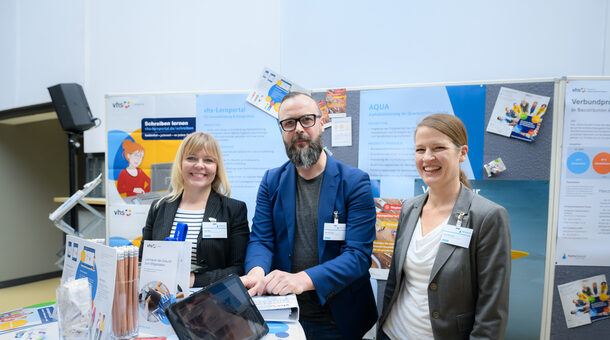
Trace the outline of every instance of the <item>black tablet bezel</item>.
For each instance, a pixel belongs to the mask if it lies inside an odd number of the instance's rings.
[[[170,305],[166,310],[166,314],[179,339],[184,340],[192,339],[197,340],[217,339],[218,338],[210,334],[200,337],[193,332],[196,332],[187,326],[180,314],[183,309],[195,303],[201,303],[201,295],[208,295],[217,296],[209,291],[222,285],[226,286],[230,284],[239,287],[240,293],[243,294],[241,297],[237,296],[232,291],[231,293],[242,305],[247,304],[248,315],[244,315],[236,311],[225,310],[227,313],[240,316],[242,318],[254,323],[255,327],[250,326],[250,329],[256,334],[247,339],[259,339],[268,333],[269,329],[265,321],[238,276],[234,274],[230,275],[205,287],[199,291],[184,299]],[[229,306],[221,304],[226,308]]]

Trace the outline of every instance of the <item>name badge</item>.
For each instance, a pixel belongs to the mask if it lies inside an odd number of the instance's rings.
[[[441,242],[465,248],[469,248],[469,245],[473,231],[473,230],[469,228],[451,225],[444,225],[443,232],[441,238]]]
[[[346,229],[346,223],[324,223],[323,240],[328,241],[345,241]]]
[[[211,222],[202,222],[202,238],[227,238],[227,222],[219,222],[213,221]]]

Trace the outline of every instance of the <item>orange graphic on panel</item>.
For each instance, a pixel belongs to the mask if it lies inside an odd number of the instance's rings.
[[[595,171],[600,174],[608,174],[610,171],[610,154],[605,152],[603,152],[598,154],[593,158],[592,162],[592,166]]]
[[[27,320],[13,320],[11,321],[5,322],[0,324],[0,330],[7,330],[16,328],[21,327],[27,324]]]

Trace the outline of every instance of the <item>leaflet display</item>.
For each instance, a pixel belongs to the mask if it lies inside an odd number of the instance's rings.
[[[68,235],[66,238],[66,246],[63,271],[62,274],[62,281],[73,279],[85,278],[89,281],[92,290],[93,308],[92,325],[99,334],[101,339],[107,339],[112,329],[112,310],[115,288],[117,261],[117,250],[99,243],[93,242],[80,238]]]

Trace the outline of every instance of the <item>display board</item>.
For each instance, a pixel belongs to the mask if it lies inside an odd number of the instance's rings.
[[[514,225],[522,233],[529,228],[546,231],[548,195],[537,196],[538,202],[528,194],[527,181],[535,181],[537,190],[549,187],[554,120],[556,81],[551,79],[503,82],[435,84],[366,88],[347,88],[343,95],[344,116],[351,119],[351,146],[333,146],[333,132],[339,125],[325,129],[323,136],[324,144],[336,159],[367,171],[377,187],[373,192],[382,197],[402,199],[415,195],[414,181],[418,177],[413,165],[413,133],[418,122],[430,113],[446,113],[455,115],[464,121],[469,135],[469,155],[463,167],[469,178],[482,182],[501,181],[496,185],[482,185],[492,191],[491,196],[501,197],[505,181],[519,181],[523,200],[530,203],[538,221],[535,225]],[[250,221],[254,213],[256,192],[265,170],[281,165],[287,160],[276,119],[246,102],[247,91],[241,92],[174,94],[110,95],[106,97],[108,135],[107,170],[107,235],[116,241],[126,243],[140,236],[150,202],[166,193],[171,164],[180,141],[188,132],[197,130],[212,133],[219,141],[232,190],[232,197],[246,202]],[[539,242],[534,246],[515,249],[530,255],[513,261],[513,280],[527,282],[532,278],[527,271],[534,267],[543,272],[549,271],[543,264],[548,257],[546,245]],[[516,310],[510,315],[507,339],[537,338],[540,333],[540,323],[532,322],[530,327],[522,327],[524,314]],[[312,90],[312,96],[318,101],[324,100],[333,113],[337,113],[334,101],[342,91],[329,92],[325,89]],[[489,178],[483,165],[500,157],[508,169]],[[122,185],[121,173],[141,177],[142,189],[134,184]],[[543,276],[538,276],[535,294],[542,296]],[[380,281],[378,296],[383,296],[384,282]],[[512,220],[523,221],[522,216],[510,216]],[[511,291],[511,296],[519,297],[520,291]],[[518,214],[518,209],[513,209],[511,214]]]
[[[597,339],[607,338],[610,327],[610,320],[600,320],[587,325],[574,328],[568,328],[557,286],[575,281],[600,275],[610,278],[610,267],[608,245],[610,238],[610,78],[571,77],[562,81],[562,100],[565,105],[562,110],[561,127],[555,137],[562,142],[562,147],[555,150],[557,157],[557,196],[554,202],[553,226],[557,236],[556,248],[553,253],[555,261],[552,290],[551,325],[549,334],[551,339]],[[577,291],[567,301],[578,300]],[[568,307],[573,310],[578,314],[573,305]]]

